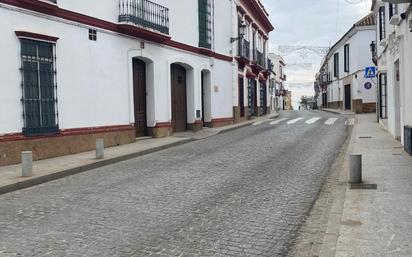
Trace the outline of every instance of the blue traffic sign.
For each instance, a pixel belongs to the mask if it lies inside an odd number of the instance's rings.
[[[366,67],[365,69],[365,73],[364,77],[367,78],[372,78],[376,77],[376,67]]]
[[[370,90],[372,87],[372,83],[370,82],[366,82],[364,85],[365,89]]]

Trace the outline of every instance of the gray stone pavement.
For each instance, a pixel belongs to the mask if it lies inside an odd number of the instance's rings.
[[[283,112],[281,118],[290,120],[302,117],[289,125],[285,122],[271,125],[269,121],[154,153],[146,155],[0,196],[0,256],[187,256],[285,256],[289,250],[298,230],[315,201],[333,162],[347,136],[346,118],[340,118],[332,125],[323,124],[325,120],[337,116],[322,112]],[[321,117],[319,122],[307,124],[303,121],[313,117]]]
[[[357,115],[357,124],[354,129],[348,153],[361,153],[363,157],[363,173],[364,183],[377,184],[377,190],[346,190],[342,216],[340,224],[335,257],[412,257],[412,157],[405,153],[401,144],[397,141],[376,122],[376,115]],[[348,162],[346,159],[344,168],[345,174],[348,170]]]
[[[347,145],[338,156],[310,214],[301,228],[295,246],[288,256],[299,257],[315,256],[326,257],[412,257],[412,207],[412,157],[405,153],[401,144],[397,141],[376,122],[376,116],[372,114],[356,115],[356,122]],[[363,174],[364,184],[377,184],[377,190],[355,189],[350,189],[348,182],[349,162],[348,157],[350,153],[359,153],[363,155]]]
[[[294,245],[286,257],[312,257],[327,256],[325,250],[332,245],[331,248],[335,249],[337,240],[337,237],[330,238],[331,230],[339,228],[339,223],[336,221],[337,213],[341,215],[343,206],[344,195],[346,188],[346,177],[341,170],[344,163],[348,147],[349,140],[348,138],[335,160],[324,184],[319,194],[317,199],[303,225],[299,230],[299,234],[294,242]]]
[[[9,192],[36,185],[52,180],[97,168],[103,166],[139,156],[156,151],[183,144],[196,140],[204,139],[218,134],[236,129],[253,124],[255,122],[261,122],[278,117],[279,113],[273,113],[263,117],[259,117],[251,120],[236,124],[218,128],[207,128],[196,133],[190,132],[177,133],[171,137],[154,139],[150,138],[144,138],[140,139],[135,143],[107,148],[105,150],[105,160],[96,160],[94,151],[86,152],[75,154],[37,161],[33,163],[34,176],[30,177],[21,177],[21,165],[13,165],[4,167],[0,167],[0,194]]]

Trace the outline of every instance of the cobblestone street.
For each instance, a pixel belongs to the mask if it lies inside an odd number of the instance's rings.
[[[303,111],[299,112],[284,112],[279,119],[285,121],[277,123],[265,122],[173,148],[12,193],[0,196],[0,256],[111,256],[182,256],[237,256],[286,256],[299,228],[317,196],[332,164],[347,136],[346,118],[325,112]],[[333,124],[324,122],[337,117]]]

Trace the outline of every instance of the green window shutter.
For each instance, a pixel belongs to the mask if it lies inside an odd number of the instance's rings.
[[[199,22],[199,47],[201,47],[211,49],[211,7],[210,0],[198,0]]]

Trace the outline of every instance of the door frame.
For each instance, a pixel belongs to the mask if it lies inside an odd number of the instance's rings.
[[[203,69],[199,72],[201,72],[201,100],[200,98],[201,104],[201,117],[203,124],[211,122],[212,110],[212,95],[212,91],[211,93],[212,88],[211,83],[212,85],[212,74],[210,70],[206,69]]]
[[[147,67],[146,62],[138,58],[133,58],[132,60],[133,86],[133,104],[134,116],[135,132],[135,136],[138,137],[143,137],[148,136],[147,113],[148,110],[147,105],[147,73],[146,75]],[[138,116],[137,112],[138,102],[140,100],[139,95],[140,95],[143,94],[144,96],[144,120],[143,131],[139,131],[139,128],[142,128],[138,125],[138,121],[139,122],[137,118]],[[136,92],[138,85],[137,87],[136,80],[136,66],[134,65],[137,65],[140,64],[143,66],[144,86],[143,85],[144,92]]]
[[[348,84],[344,86],[344,109],[347,110],[351,110],[352,108],[352,95],[351,88],[352,90],[351,84]]]
[[[173,132],[179,132],[187,130],[188,128],[188,118],[187,120],[188,112],[188,107],[187,94],[188,96],[187,87],[187,70],[185,67],[178,63],[172,63],[170,66],[171,79],[170,83],[171,97],[171,127]],[[183,81],[185,85],[185,91],[184,100],[183,107],[184,105],[185,129],[185,130],[179,130],[177,129],[175,116],[176,112],[175,107],[176,109],[174,97],[175,99],[174,91],[175,75],[176,69],[180,69],[182,72],[184,69],[184,76]]]
[[[244,78],[239,76],[238,79],[238,99],[239,111],[239,115],[241,118],[245,117],[245,112],[244,99],[245,101],[244,94]]]
[[[402,136],[401,115],[401,89],[400,64],[400,60],[397,60],[394,64],[394,72],[393,76],[394,82],[394,97],[395,127],[395,139],[401,141]]]

